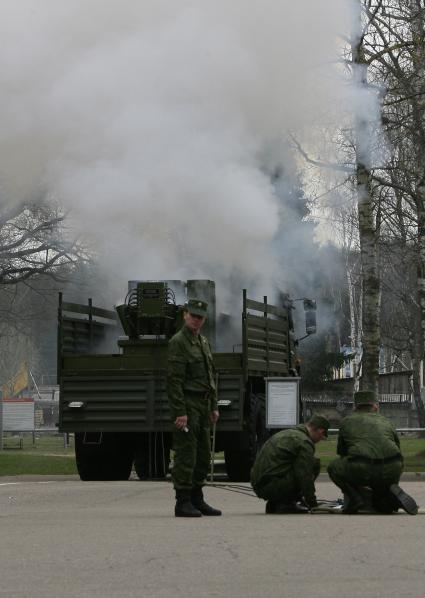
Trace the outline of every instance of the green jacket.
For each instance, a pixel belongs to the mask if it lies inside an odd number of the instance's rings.
[[[387,418],[376,412],[358,412],[344,418],[341,423],[338,437],[337,452],[340,456],[360,456],[372,459],[382,459],[401,454],[400,447],[400,442],[396,431],[392,423]]]
[[[313,469],[314,465],[315,446],[308,433],[306,426],[302,424],[295,428],[281,431],[272,436],[263,446],[255,462],[251,472],[251,483],[254,488],[263,484],[274,477],[284,477],[290,473],[295,477],[295,481],[307,503],[314,502],[315,498],[315,490]]]
[[[171,412],[171,416],[173,420],[177,417],[187,415],[187,407],[186,402],[191,394],[209,394],[211,412],[217,408],[216,375],[210,346],[207,338],[201,335],[194,335],[185,324],[181,330],[174,335],[169,342],[168,351],[167,389]]]

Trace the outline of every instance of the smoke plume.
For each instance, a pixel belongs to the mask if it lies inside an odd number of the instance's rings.
[[[120,294],[128,279],[171,278],[214,278],[227,289],[235,279],[260,289],[260,296],[271,289],[274,282],[291,278],[284,270],[285,222],[290,223],[292,244],[296,244],[296,208],[293,203],[296,163],[284,143],[290,131],[308,148],[315,147],[318,131],[330,124],[336,127],[350,108],[353,93],[337,66],[341,39],[350,29],[349,3],[339,0],[315,1],[235,0],[231,1],[170,0],[105,2],[101,0],[75,0],[66,3],[55,0],[1,0],[0,34],[2,41],[0,64],[1,87],[0,196],[3,205],[47,194],[69,210],[74,227],[96,246],[100,263],[108,270]],[[281,174],[278,187],[272,180],[277,168]]]

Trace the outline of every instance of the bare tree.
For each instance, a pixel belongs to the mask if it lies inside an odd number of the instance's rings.
[[[64,226],[65,215],[58,207],[46,202],[34,204],[23,204],[10,208],[0,208],[0,289],[26,281],[38,275],[47,275],[57,280],[64,280],[70,269],[83,260],[88,259],[87,253],[82,243],[78,240],[68,240]]]
[[[21,361],[26,360],[34,368],[38,363],[41,343],[35,331],[38,323],[54,318],[55,310],[52,306],[56,293],[57,287],[71,279],[81,266],[90,260],[90,256],[80,239],[71,239],[70,233],[65,226],[65,215],[56,204],[45,201],[32,204],[28,203],[0,208],[0,380],[4,381],[13,376]]]
[[[405,309],[410,313],[408,336],[412,360],[414,393],[420,425],[425,426],[425,412],[420,392],[422,384],[419,368],[424,356],[425,322],[425,78],[425,41],[424,28],[425,10],[423,0],[363,0],[365,13],[369,16],[371,26],[365,39],[365,57],[373,82],[386,86],[385,97],[382,107],[383,121],[392,149],[392,159],[386,164],[372,171],[372,180],[376,187],[383,234],[387,248],[397,249],[398,253],[412,255],[412,248],[416,253],[416,289],[411,289],[406,293],[402,287],[407,281],[412,284],[411,269],[406,267],[404,281],[400,288],[399,296],[404,298]]]

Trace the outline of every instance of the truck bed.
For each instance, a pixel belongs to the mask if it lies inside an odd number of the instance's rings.
[[[134,432],[171,431],[172,427],[166,392],[165,363],[160,359],[155,362],[154,356],[117,355],[70,355],[62,357],[60,382],[60,414],[59,429],[63,432]],[[219,431],[242,430],[243,379],[240,354],[228,354],[227,359],[222,353],[218,361],[218,396],[221,416],[218,427]],[[83,403],[82,407],[71,407],[72,403]]]

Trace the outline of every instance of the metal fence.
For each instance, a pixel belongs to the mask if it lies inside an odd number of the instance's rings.
[[[330,420],[332,428],[338,428],[340,420],[351,413],[353,408],[353,398],[352,393],[345,392],[343,393],[331,391],[324,392],[304,393],[301,398],[303,409],[304,420],[309,418],[313,412],[320,413],[324,415]],[[411,430],[420,431],[415,403],[412,394],[407,392],[389,393],[379,393],[379,400],[381,413],[390,419],[398,430]]]
[[[61,454],[74,446],[74,435],[67,433],[59,433],[56,428],[52,429],[45,428],[36,430],[30,432],[26,431],[17,431],[3,432],[2,445],[2,449],[23,449],[38,450],[49,453],[54,453],[57,451]]]

